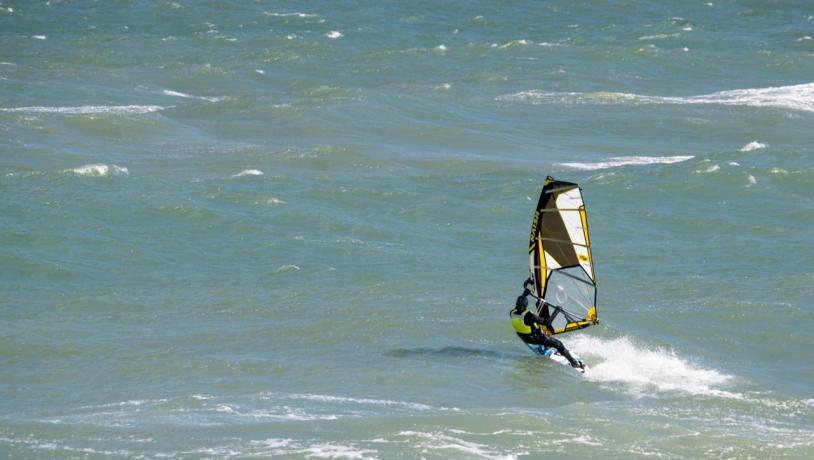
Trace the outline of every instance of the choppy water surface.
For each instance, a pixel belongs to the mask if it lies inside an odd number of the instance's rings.
[[[0,3],[0,452],[12,458],[810,458],[814,453],[814,366],[811,299],[814,292],[814,166],[814,12],[806,2],[430,2],[387,3],[182,1],[92,2],[50,1]],[[599,326],[562,337],[591,367],[585,376],[531,355],[513,335],[506,316],[526,274],[526,247],[532,207],[546,174],[583,184],[599,281]]]

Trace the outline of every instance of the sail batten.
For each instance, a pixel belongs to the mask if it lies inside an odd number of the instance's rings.
[[[597,322],[596,307],[596,281],[588,229],[587,216],[579,184],[555,180],[549,176],[545,181],[533,218],[529,246],[529,259],[535,295],[538,299],[538,314],[546,308],[543,300],[563,314],[554,314],[550,331],[557,334],[587,327]]]
[[[571,244],[578,246],[588,247],[588,245],[586,244],[577,243],[569,240],[561,240],[550,238],[541,237],[540,240],[542,241],[546,241],[558,243]]]
[[[571,209],[569,208],[562,208],[560,209],[543,209],[539,211],[542,212],[578,212],[581,210],[578,208]]]

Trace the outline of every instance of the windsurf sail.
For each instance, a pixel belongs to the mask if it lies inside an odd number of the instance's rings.
[[[597,323],[596,298],[596,282],[588,229],[587,216],[580,187],[575,183],[556,180],[549,176],[545,181],[533,217],[529,246],[529,266],[534,286],[533,294],[537,297],[537,308],[539,316],[549,319],[549,333],[557,334],[587,327]]]

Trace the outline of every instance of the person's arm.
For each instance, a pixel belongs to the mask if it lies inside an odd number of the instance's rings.
[[[542,317],[545,321],[547,326],[551,322],[552,318],[551,312],[549,308],[550,304],[542,298],[538,303]]]
[[[527,310],[526,316],[524,318],[524,323],[531,327],[535,323],[539,324],[543,329],[549,331],[553,330],[551,323],[552,318],[548,316],[548,308],[545,302],[543,300],[543,312],[547,315],[542,317],[534,313],[531,309]]]
[[[531,311],[532,310],[528,310],[527,313],[527,317],[532,321],[540,325],[548,326],[544,319],[539,316]]]

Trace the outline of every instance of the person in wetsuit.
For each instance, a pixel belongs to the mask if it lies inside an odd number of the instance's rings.
[[[546,319],[542,318],[531,311],[528,307],[528,297],[532,292],[526,287],[527,283],[524,283],[524,291],[522,295],[517,298],[515,306],[510,313],[512,325],[520,339],[526,343],[532,345],[541,345],[547,348],[554,348],[563,356],[568,360],[572,367],[584,369],[584,364],[581,360],[576,360],[559,340],[549,336],[547,331],[551,328]]]

